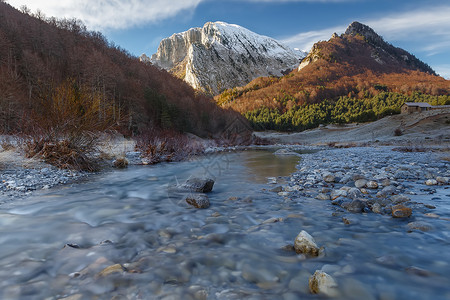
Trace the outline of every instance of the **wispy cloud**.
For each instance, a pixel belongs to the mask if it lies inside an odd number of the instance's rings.
[[[445,78],[445,79],[450,80],[450,64],[441,64],[443,65],[438,65],[434,66],[435,71],[440,75]]]
[[[148,23],[160,21],[177,15],[183,12],[194,10],[203,0],[154,0],[150,1],[146,0],[100,0],[96,1],[86,0],[44,0],[40,1],[32,0],[9,0],[8,3],[18,8],[25,5],[33,11],[40,10],[48,16],[75,18],[81,19],[91,30],[124,29]]]
[[[450,52],[450,6],[443,6],[432,8],[422,8],[417,10],[393,14],[377,19],[360,19],[359,21],[370,26],[387,40],[404,41],[421,41],[422,45],[419,50],[430,53],[440,53],[444,51]],[[293,36],[283,39],[283,42],[291,46],[309,50],[313,44],[319,40],[328,40],[333,32],[342,33],[349,24],[340,25],[315,31],[303,32]]]

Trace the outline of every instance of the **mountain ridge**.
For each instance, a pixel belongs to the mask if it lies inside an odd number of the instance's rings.
[[[225,89],[243,85],[258,77],[265,76],[281,76],[285,73],[297,67],[303,55],[269,37],[260,35],[238,25],[221,22],[208,22],[201,28],[192,28],[184,32],[175,34],[161,41],[157,53],[153,54],[150,62],[173,73],[178,77],[183,79],[194,88],[214,95]]]

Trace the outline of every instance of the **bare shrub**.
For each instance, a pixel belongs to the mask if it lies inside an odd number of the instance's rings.
[[[394,131],[394,136],[402,136],[403,134],[403,130],[402,132],[401,128],[396,128]]]
[[[41,157],[44,161],[61,169],[72,169],[93,172],[98,170],[99,166],[96,160],[88,155],[89,152],[78,144],[74,144],[68,140],[57,141],[42,139],[37,140],[32,140],[26,143],[25,149],[26,155],[29,158],[37,156]]]
[[[129,163],[127,159],[125,157],[121,157],[116,159],[113,161],[113,167],[120,169],[122,169],[127,168]]]
[[[137,137],[136,150],[141,152],[143,157],[146,158],[149,164],[153,164],[166,161],[168,162],[173,161],[177,161],[188,158],[190,156],[203,153],[204,149],[203,143],[176,132],[167,130],[163,131],[150,130]]]

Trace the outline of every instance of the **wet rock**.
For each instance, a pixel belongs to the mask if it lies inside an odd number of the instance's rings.
[[[114,264],[116,265],[109,266],[104,269],[99,273],[97,275],[98,277],[102,277],[107,276],[114,273],[120,273],[124,272],[124,268],[119,264]]]
[[[436,176],[436,181],[440,184],[445,185],[449,184],[450,178],[448,177],[444,177],[438,176],[437,178]]]
[[[378,189],[378,185],[379,186],[377,182],[375,181],[369,181],[366,183],[366,187],[369,189]]]
[[[360,179],[356,181],[355,182],[355,187],[359,189],[365,187],[368,181],[364,179]]]
[[[196,208],[203,209],[207,208],[210,206],[210,202],[208,196],[204,194],[192,194],[185,197],[186,204],[187,203]]]
[[[410,201],[410,198],[404,195],[395,195],[391,197],[391,201],[395,204],[398,204]]]
[[[357,180],[366,179],[364,175],[359,174],[356,174],[352,175],[352,180],[356,182]]]
[[[348,197],[354,200],[358,198],[362,198],[363,196],[362,192],[357,188],[352,188],[348,191],[347,196]]]
[[[401,204],[399,204],[392,207],[392,216],[396,218],[405,218],[410,217],[412,213],[412,209]]]
[[[334,200],[340,197],[345,197],[347,196],[347,192],[343,190],[333,190],[331,193],[331,200]]]
[[[408,228],[411,230],[418,230],[426,232],[431,230],[433,229],[432,225],[425,222],[419,221],[414,221],[416,222],[411,222],[407,224]]]
[[[428,186],[433,186],[438,184],[438,181],[434,179],[429,179],[425,181],[425,184]]]
[[[316,197],[316,199],[321,200],[330,200],[330,195],[322,193],[319,193]]]
[[[410,274],[422,277],[429,277],[433,275],[430,271],[420,268],[413,266],[406,268],[405,271]]]
[[[373,204],[371,208],[372,212],[379,214],[381,214],[383,211],[383,209],[380,203],[377,202]]]
[[[310,234],[303,230],[297,235],[297,236],[294,243],[295,252],[296,251],[299,255],[300,253],[313,256],[318,256],[319,254],[319,248],[313,238]]]
[[[355,213],[359,213],[363,212],[366,206],[365,203],[359,200],[354,200],[348,204],[346,208],[349,211]]]
[[[326,295],[330,297],[334,297],[338,295],[337,284],[333,277],[324,272],[317,270],[309,279],[309,288],[311,293],[316,294],[322,294]]]
[[[339,198],[334,200],[330,203],[333,205],[342,206],[342,205],[344,202],[344,200]]]
[[[325,175],[324,173],[323,180],[328,183],[332,183],[336,181],[336,177],[332,174],[330,173],[326,173]]]
[[[274,218],[270,218],[262,222],[262,224],[269,224],[273,223],[282,222],[283,220],[283,218],[278,218],[272,217]]]
[[[397,190],[397,188],[395,186],[391,185],[383,188],[377,195],[377,197],[382,196],[392,195],[396,194]]]
[[[272,192],[278,193],[283,191],[282,187],[280,186],[278,186],[270,190]]]
[[[183,188],[196,192],[203,193],[207,193],[212,191],[214,184],[215,183],[213,179],[209,178],[201,179],[203,178],[191,178],[186,181],[186,183],[182,185]]]

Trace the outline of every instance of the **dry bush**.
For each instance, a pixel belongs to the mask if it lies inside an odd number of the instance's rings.
[[[28,157],[40,156],[44,161],[61,168],[89,171],[96,171],[99,167],[93,155],[97,150],[97,145],[99,141],[99,133],[112,128],[114,121],[111,106],[105,101],[100,93],[92,92],[81,86],[71,79],[55,88],[51,88],[48,93],[42,95],[38,100],[40,105],[36,107],[31,116],[30,128],[28,130],[30,137],[26,144],[25,150]]]
[[[91,172],[98,171],[99,166],[97,161],[89,155],[88,151],[76,144],[74,144],[67,140],[57,141],[53,141],[42,139],[34,140],[27,142],[25,148],[26,156],[30,158],[37,156],[41,157],[44,161],[61,169],[72,169]]]
[[[401,128],[396,128],[394,132],[394,136],[402,136],[403,134],[403,132]]]
[[[120,169],[122,169],[127,168],[129,163],[127,159],[125,157],[121,157],[116,159],[113,161],[113,167]]]
[[[136,150],[141,152],[143,157],[146,158],[149,164],[153,164],[166,161],[177,161],[188,158],[190,156],[203,153],[204,149],[203,143],[190,138],[185,135],[172,131],[167,130],[163,131],[150,130],[137,137]]]

